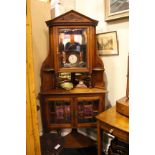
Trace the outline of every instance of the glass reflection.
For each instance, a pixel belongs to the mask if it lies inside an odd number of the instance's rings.
[[[72,67],[86,67],[86,56],[87,58],[86,49],[87,48],[86,46],[87,40],[86,29],[59,29],[59,44],[60,62],[60,66],[63,67],[67,68]]]

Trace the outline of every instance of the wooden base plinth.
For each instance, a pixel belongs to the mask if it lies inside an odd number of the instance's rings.
[[[127,116],[128,118],[129,116],[129,99],[126,97],[124,97],[116,101],[116,111],[123,115]]]
[[[84,148],[93,146],[97,146],[96,145],[95,141],[79,133],[78,133],[76,129],[73,129],[72,132],[64,137],[64,148]]]

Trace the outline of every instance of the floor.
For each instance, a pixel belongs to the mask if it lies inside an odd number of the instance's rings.
[[[91,145],[85,146],[87,145],[83,145],[80,147],[76,147],[79,146],[80,146],[78,142],[76,145],[71,143],[75,142],[76,141],[71,141],[73,139],[70,139],[71,135],[68,139],[68,141],[70,141],[70,146],[74,146],[73,148],[67,147],[63,144],[68,142],[65,142],[64,137],[62,137],[55,133],[51,133],[49,134],[47,133],[40,137],[41,147],[41,154],[44,155],[97,155],[97,146],[95,145]],[[108,154],[111,155],[117,154],[118,155],[129,155],[129,144],[127,144],[118,140],[119,139],[115,138],[111,141],[111,144],[108,151]],[[105,155],[104,153],[101,155]],[[78,136],[77,139],[79,138]],[[84,142],[83,144],[85,144]]]
[[[56,134],[44,134],[44,135],[40,137],[41,147],[41,151],[42,153],[40,154],[45,155],[51,155],[55,154],[64,155],[97,155],[97,148],[96,146],[81,148],[77,149],[69,148],[64,148],[63,145],[63,138],[59,136]],[[57,144],[61,144],[60,145],[59,149],[55,150],[54,148]]]
[[[61,153],[59,154],[62,155],[97,155],[97,149],[94,147],[90,148],[86,148],[80,149],[63,149]]]

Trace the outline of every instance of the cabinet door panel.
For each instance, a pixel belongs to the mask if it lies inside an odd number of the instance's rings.
[[[55,127],[61,124],[61,126],[66,125],[68,124],[71,128],[72,124],[72,110],[73,112],[72,107],[72,100],[68,98],[62,98],[64,99],[56,98],[48,98],[50,99],[46,99],[46,109],[47,113],[46,118],[47,116],[47,121],[48,125]]]
[[[100,105],[99,107],[101,101],[99,97],[81,97],[77,98],[77,121],[78,125],[80,123],[88,125],[95,123],[96,123],[96,119],[95,116],[99,113],[99,109]]]

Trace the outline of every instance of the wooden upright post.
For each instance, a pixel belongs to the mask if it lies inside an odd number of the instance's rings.
[[[32,32],[31,23],[30,4],[30,0],[27,0],[26,2],[27,6],[26,11],[26,155],[41,155],[40,146],[39,134],[39,130],[37,114],[36,96],[35,93],[34,76],[32,51]]]

